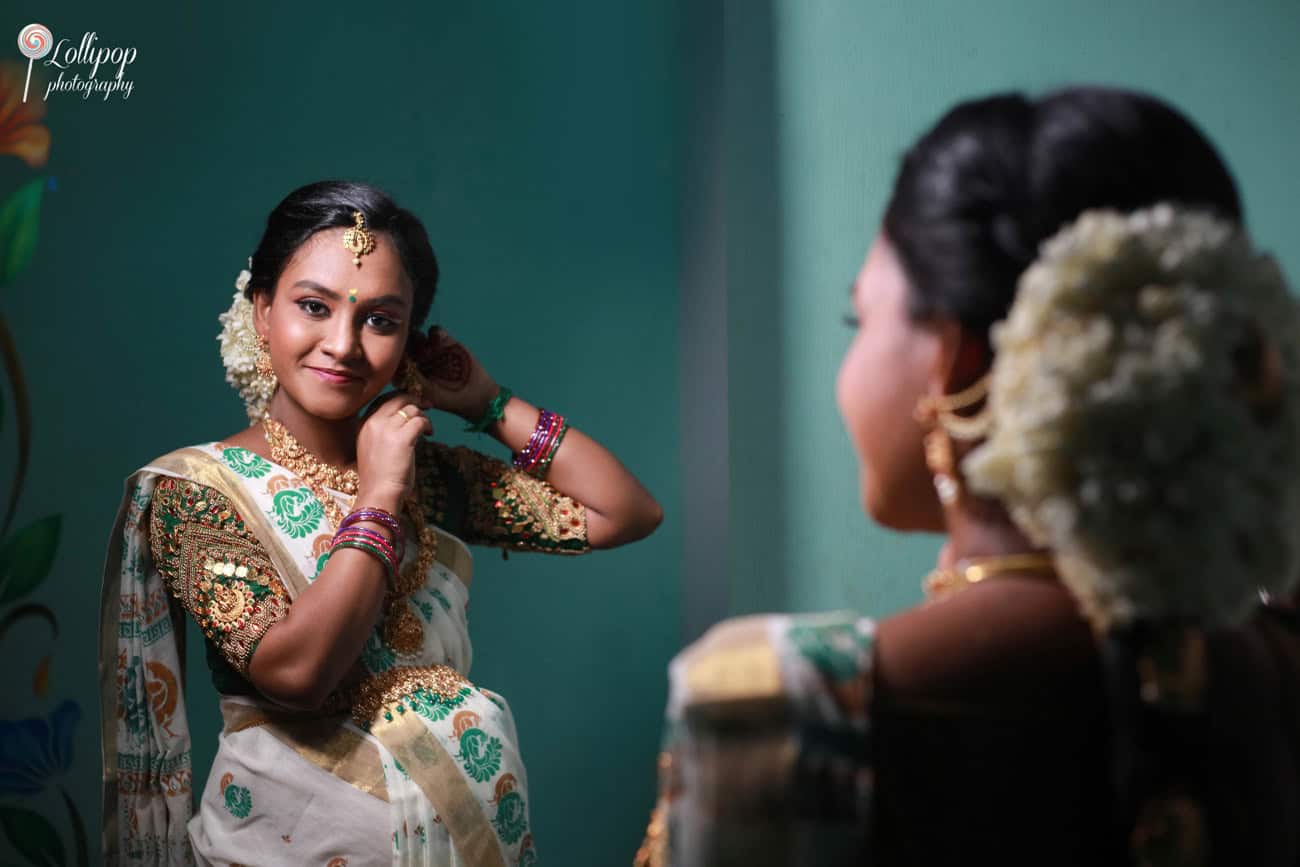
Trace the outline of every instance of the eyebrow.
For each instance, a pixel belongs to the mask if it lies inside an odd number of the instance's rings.
[[[294,289],[301,287],[317,291],[336,301],[343,299],[343,295],[323,285],[308,279],[303,279],[298,281],[289,288]],[[406,300],[400,295],[391,293],[372,299],[367,299],[364,303],[375,305],[386,303],[392,303],[405,306]]]

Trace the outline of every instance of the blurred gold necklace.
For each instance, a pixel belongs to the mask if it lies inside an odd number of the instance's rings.
[[[923,588],[928,599],[933,600],[942,598],[992,578],[1008,574],[1027,573],[1030,577],[1055,578],[1056,574],[1053,558],[1048,553],[1019,553],[1015,554],[968,558],[960,560],[952,567],[936,569],[929,573],[923,581]]]

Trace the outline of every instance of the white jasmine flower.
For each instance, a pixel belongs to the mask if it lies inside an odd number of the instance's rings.
[[[256,376],[255,362],[257,354],[258,340],[253,321],[253,305],[243,296],[251,278],[249,270],[242,270],[235,281],[236,290],[230,308],[218,317],[222,327],[218,339],[227,382],[236,388],[244,402],[250,424],[262,418],[274,392],[274,386],[269,386]]]
[[[1053,548],[1063,581],[1099,629],[1141,618],[1187,617],[1212,625],[1235,622],[1254,605],[1259,590],[1285,594],[1300,577],[1300,312],[1272,258],[1254,252],[1237,225],[1207,215],[1163,205],[1135,213],[1089,211],[1042,245],[1038,260],[1022,275],[1009,317],[991,331],[997,352],[990,389],[991,434],[962,465],[973,489],[1001,500],[1030,539]],[[1281,361],[1273,375],[1259,370],[1264,355]]]

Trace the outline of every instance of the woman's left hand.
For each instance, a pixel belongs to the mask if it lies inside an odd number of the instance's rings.
[[[432,325],[427,334],[418,341],[414,337],[408,345],[408,352],[420,371],[424,395],[423,406],[455,414],[473,423],[483,416],[499,389],[498,385],[467,349],[441,328]]]

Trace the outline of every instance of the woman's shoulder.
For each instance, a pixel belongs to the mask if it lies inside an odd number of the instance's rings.
[[[251,427],[218,439],[201,441],[182,446],[157,455],[139,468],[136,472],[161,471],[171,474],[183,473],[197,462],[212,460],[226,464],[237,471],[252,463],[263,461],[270,467],[269,451],[259,428]]]
[[[216,483],[211,467],[216,464],[241,476],[256,478],[270,472],[274,465],[250,447],[245,437],[237,434],[222,439],[200,442],[178,448],[158,456],[143,467],[142,471],[155,475],[151,499],[151,511],[166,515],[174,520],[210,525],[215,529],[232,530],[242,535],[245,528],[234,503],[221,484]]]
[[[876,634],[875,670],[877,707],[941,705],[972,710],[991,709],[1076,714],[1101,700],[1101,667],[1095,636],[1070,593],[1059,582],[1007,575],[922,606],[914,607],[882,620]]]

